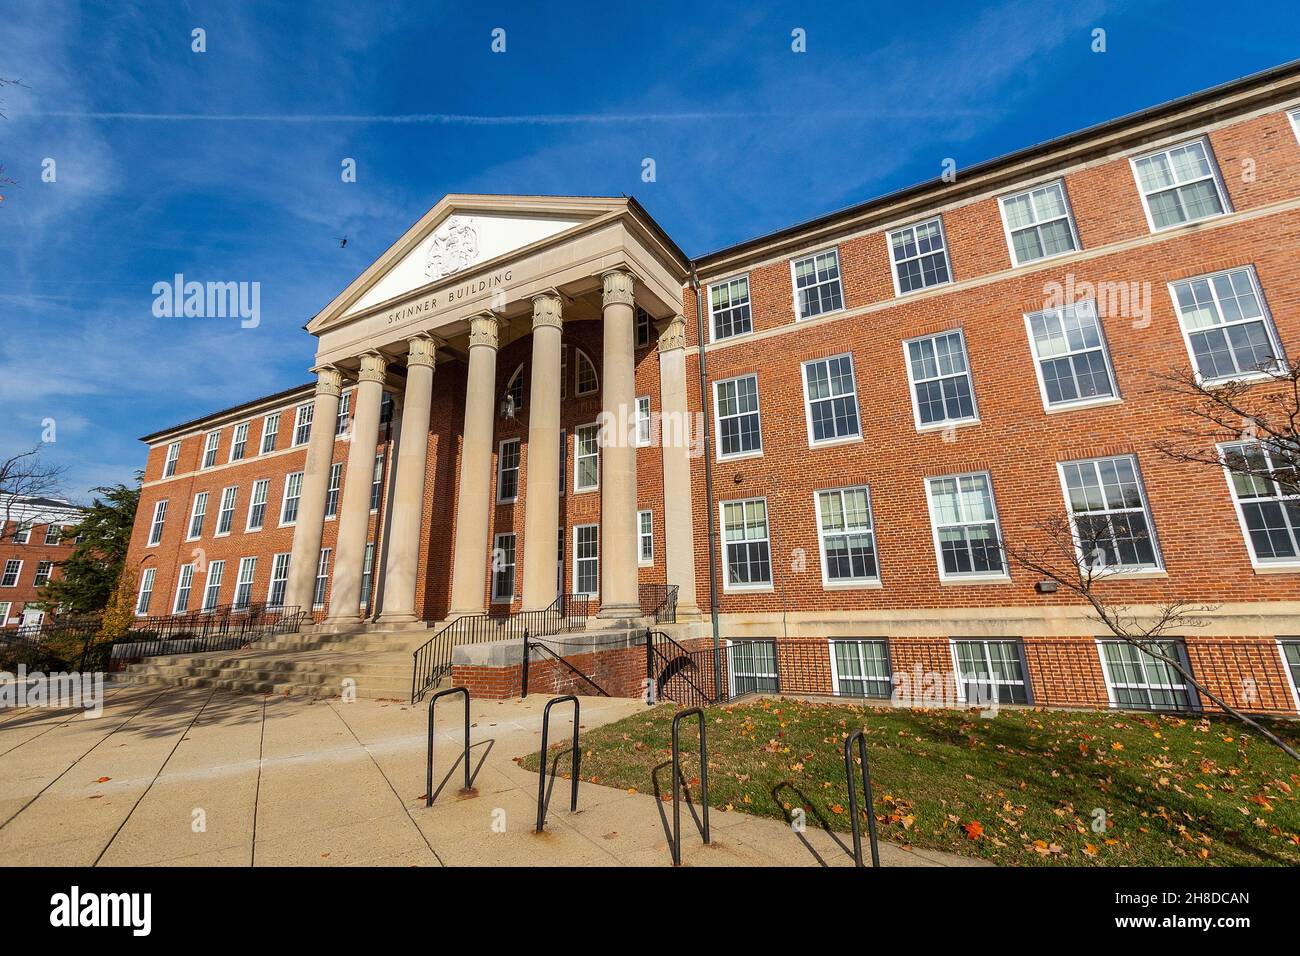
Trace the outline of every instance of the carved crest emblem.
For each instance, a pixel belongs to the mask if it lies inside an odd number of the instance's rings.
[[[477,232],[472,220],[452,216],[435,232],[426,259],[426,277],[435,280],[459,271],[474,263],[480,254]]]

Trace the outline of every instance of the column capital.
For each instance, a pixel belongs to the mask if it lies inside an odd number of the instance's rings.
[[[656,322],[656,327],[659,334],[658,339],[658,350],[662,353],[684,348],[686,341],[686,327],[684,317],[680,315],[676,315],[669,319]]]
[[[408,342],[407,366],[422,366],[435,367],[437,360],[436,355],[440,342],[427,334],[421,333],[410,338]]]
[[[625,270],[617,269],[605,272],[601,276],[603,292],[602,304],[606,306],[618,304],[634,305],[634,295],[635,279],[632,273]]]
[[[551,327],[562,330],[563,322],[562,301],[559,295],[552,290],[532,297],[533,315],[532,325],[534,329],[541,327]]]
[[[470,327],[469,344],[470,348],[477,346],[486,346],[494,349],[498,348],[499,319],[493,312],[484,312],[470,317]]]
[[[384,355],[377,351],[368,351],[361,354],[360,359],[360,366],[357,376],[357,382],[376,382],[382,385],[385,379],[388,361]]]
[[[341,391],[343,376],[342,371],[333,365],[322,365],[312,369],[317,375],[316,394],[321,394],[335,396],[341,395]]]

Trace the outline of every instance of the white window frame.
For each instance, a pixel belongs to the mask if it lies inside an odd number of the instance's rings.
[[[15,559],[11,558],[6,560],[3,570],[0,574],[0,587],[17,587],[21,579],[21,573],[24,561],[21,559]],[[5,583],[11,574],[12,568],[12,581]]]
[[[169,478],[175,475],[181,448],[181,441],[175,441],[168,445],[166,457],[162,477]]]
[[[246,421],[236,425],[232,432],[232,440],[228,457],[228,463],[242,461],[246,456],[247,440],[250,422]],[[239,454],[235,455],[238,449]]]
[[[161,499],[156,502],[151,520],[149,533],[146,547],[156,547],[161,543],[162,535],[164,530],[166,513],[168,505],[168,499]]]
[[[497,460],[496,504],[510,504],[518,501],[521,488],[522,444],[519,438],[503,439],[498,445]],[[502,497],[503,482],[507,471],[514,471],[514,495],[509,497]],[[515,446],[515,464],[510,469],[506,467],[505,449],[510,445]]]
[[[738,694],[736,686],[736,676],[754,680],[756,685],[754,690],[746,689],[740,693],[780,693],[780,683],[779,648],[775,638],[769,637],[727,639],[726,644],[729,697],[734,699]],[[735,657],[737,648],[742,645],[753,645],[756,644],[772,645],[772,658],[773,670],[769,672],[754,670],[744,670],[737,667]],[[757,686],[759,680],[775,681],[775,688],[771,690],[760,690]],[[757,663],[752,652],[748,656]]]
[[[173,600],[173,614],[188,613],[188,607],[193,585],[193,578],[196,567],[195,563],[191,562],[179,566],[176,591]],[[181,599],[183,594],[185,598],[183,605]]]
[[[202,491],[195,494],[192,505],[192,509],[186,531],[186,541],[201,540],[203,527],[206,519],[206,509],[208,498],[208,491]],[[195,529],[195,521],[197,517],[199,523],[197,533]]]
[[[513,602],[517,583],[518,559],[518,539],[514,531],[496,533],[493,539],[492,566],[490,570],[491,592],[491,603],[496,604],[509,604]],[[511,554],[511,560],[502,564],[502,571],[509,568],[510,594],[503,594],[498,591],[498,581],[497,554]],[[508,538],[510,546],[508,553],[503,544]]]
[[[942,431],[952,427],[961,427],[981,424],[981,419],[968,344],[962,328],[952,328],[911,338],[902,342],[902,349],[910,399],[914,418],[914,424],[918,433]],[[941,338],[955,333],[959,336],[971,398],[972,413],[969,417],[951,419],[947,418],[935,422],[923,423],[920,417],[917,389],[911,362],[909,347],[912,343]],[[940,374],[935,378],[924,381],[939,381],[956,376]]]
[[[601,556],[600,525],[595,523],[577,524],[572,528],[573,540],[572,581],[574,595],[585,595],[598,598],[600,591],[601,565]],[[580,557],[578,549],[579,531],[585,529],[595,529],[595,543],[596,553],[594,557]],[[595,575],[596,587],[594,591],[584,591],[580,589],[579,584],[580,575],[579,570],[582,563],[595,561],[596,565]]]
[[[714,381],[713,386],[714,433],[715,445],[715,459],[719,461],[729,461],[763,457],[762,402],[757,373],[752,372]],[[755,449],[724,454],[722,450],[722,436],[720,406],[720,390],[722,386],[750,378],[754,379],[756,408],[753,412],[743,412],[727,418],[736,418],[753,414],[758,419],[758,447]]]
[[[1101,405],[1118,404],[1122,399],[1117,378],[1110,354],[1103,323],[1093,300],[1081,300],[1059,308],[1050,308],[1023,315],[1037,382],[1044,411],[1049,414]],[[1033,318],[1050,313],[1057,314],[1063,323],[1066,312],[1072,311],[1078,316],[1080,308],[1086,306],[1090,309],[1099,336],[1100,348],[1112,391],[1111,395],[1086,397],[1052,403],[1047,392],[1042,363],[1085,354],[1095,349],[1070,350],[1054,356],[1042,357],[1038,351],[1038,344],[1033,331]]]
[[[348,434],[351,422],[351,401],[353,394],[353,389],[348,389],[341,392],[338,408],[336,412],[335,433],[335,439],[344,437]]]
[[[1119,703],[1116,692],[1116,682],[1110,671],[1104,648],[1108,644],[1134,647],[1131,643],[1118,639],[1097,638],[1095,642],[1110,707],[1157,713],[1178,713],[1183,711],[1173,707],[1161,707],[1149,706],[1145,708]],[[1202,707],[1199,695],[1192,683],[1168,684],[1153,683],[1147,670],[1147,656],[1141,648],[1134,648],[1138,653],[1138,660],[1141,667],[1143,680],[1136,684],[1124,684],[1126,688],[1145,691],[1149,702],[1151,689],[1163,690],[1182,689],[1187,697],[1189,711],[1200,711]],[[1191,666],[1184,641],[1177,637],[1167,637],[1151,643],[1166,643],[1172,645],[1175,657],[1191,671]],[[1163,666],[1164,662],[1156,661]]]
[[[322,548],[319,554],[317,568],[313,581],[312,610],[325,608],[327,603],[329,580],[329,569],[332,553],[332,548]]]
[[[286,474],[279,519],[279,527],[290,527],[296,525],[296,520],[301,501],[302,487],[304,479],[304,472],[299,471]],[[292,519],[285,519],[290,500],[294,501],[294,514]],[[295,476],[297,480],[296,494],[291,496],[290,492],[294,485]]]
[[[264,417],[262,431],[259,443],[259,455],[264,455],[276,451],[275,445],[278,444],[278,435],[281,418],[281,412],[275,412]],[[266,447],[268,438],[271,439],[271,448]],[[274,424],[274,428],[269,427]]]
[[[822,585],[824,590],[846,590],[860,588],[877,588],[881,586],[880,557],[874,519],[874,507],[869,486],[865,484],[818,489],[813,492],[812,497],[819,549]],[[827,529],[823,526],[820,499],[823,494],[834,494],[839,496],[841,510],[843,514],[843,494],[852,491],[863,491],[867,497],[869,529],[866,533],[870,536],[875,569],[875,575],[859,578],[836,579],[829,577],[826,544]],[[843,537],[851,533],[847,529],[834,533]]]
[[[773,561],[771,540],[772,536],[771,524],[772,520],[768,499],[764,496],[754,496],[745,498],[718,501],[719,533],[722,547],[721,558],[721,567],[724,593],[758,593],[774,591],[775,566]],[[761,538],[743,538],[743,544],[765,542],[768,548],[769,581],[765,582],[742,584],[732,584],[730,580],[727,547],[725,512],[726,506],[739,504],[743,508],[748,503],[763,501],[765,518],[765,535]]]
[[[709,305],[709,342],[726,341],[754,334],[752,290],[749,273],[746,272],[710,283],[705,289]],[[731,285],[743,280],[745,284],[745,302],[741,304],[748,308],[748,329],[725,336],[717,336],[716,331],[716,315],[713,302],[713,288],[727,286],[728,304],[722,311],[738,309],[742,306],[732,304]]]
[[[1288,116],[1298,144],[1300,144],[1300,108],[1289,110]]]
[[[843,270],[838,245],[818,249],[813,252],[790,259],[789,264],[792,294],[792,308],[796,322],[808,321],[843,312],[847,307],[843,282]],[[836,276],[833,282],[838,287],[840,304],[837,308],[829,309],[808,315],[802,315],[799,302],[801,291],[797,284],[797,265],[810,259],[814,260],[814,271],[816,267],[816,259],[827,254],[834,255],[836,267]],[[830,282],[820,282],[808,288],[818,288],[824,285],[830,285]]]
[[[238,490],[238,486],[234,485],[223,488],[219,503],[217,519],[213,538],[229,536],[234,528],[233,522]],[[222,532],[223,519],[226,524],[226,530]],[[227,508],[227,498],[230,502]]]
[[[1013,268],[1028,264],[1044,262],[1081,251],[1082,247],[1075,223],[1075,220],[1064,178],[1059,178],[1022,189],[999,198],[998,204],[1009,255]],[[1016,253],[1010,224],[1007,214],[1007,203],[1028,195],[1034,222],[1027,226],[1019,227],[1014,231],[1041,230],[1042,226],[1057,222],[1064,218],[1069,229],[1073,248],[1065,251],[1043,255],[1037,258],[1020,261]],[[1037,210],[1033,205],[1033,195],[1053,187],[1059,187],[1065,211],[1064,216],[1039,221]]]
[[[1009,563],[1001,542],[1000,516],[997,508],[995,491],[990,472],[986,470],[928,476],[923,479],[937,570],[940,583],[1006,583],[1011,581]],[[984,477],[988,483],[989,497],[997,543],[1003,569],[996,573],[983,572],[951,573],[944,571],[940,531],[934,499],[931,489],[931,482],[947,479],[957,480],[978,476]],[[987,520],[976,521],[962,520],[946,527],[963,527],[975,524],[988,524]]]
[[[206,433],[200,470],[206,470],[216,466],[221,433],[219,429]]]
[[[56,546],[61,543],[62,533],[62,526],[51,522],[46,525],[46,530],[43,543],[47,546]]]
[[[225,562],[224,560],[215,560],[208,563],[201,601],[200,611],[207,612],[219,606],[220,589],[223,582]]]
[[[887,637],[846,637],[842,638],[829,638],[827,642],[832,676],[832,688],[835,696],[866,700],[891,700],[893,695],[893,675],[889,641]],[[886,692],[882,695],[866,693],[861,695],[844,693],[841,687],[841,680],[848,680],[860,682],[865,686],[873,683],[880,684],[880,678],[865,677],[866,665],[862,644],[881,644],[884,649],[884,661],[887,673],[884,679]],[[855,676],[849,675],[842,678],[839,672],[836,644],[849,644],[854,645],[859,665],[863,672],[863,676]]]
[[[253,532],[262,530],[265,525],[265,517],[266,507],[269,501],[269,492],[270,478],[255,480],[251,489],[245,532]],[[256,507],[260,504],[262,508],[261,519],[257,525],[252,524]],[[260,488],[262,500],[258,500]]]
[[[1207,135],[1167,144],[1159,148],[1145,151],[1129,158],[1131,172],[1149,228],[1153,234],[1212,220],[1234,212],[1227,190],[1221,176],[1221,171]],[[1141,160],[1200,142],[1211,169],[1211,176],[1223,210],[1218,214],[1178,223],[1157,227],[1152,216],[1147,194],[1143,189],[1137,165]],[[1197,179],[1182,183],[1157,191],[1161,192],[1204,180]],[[1173,165],[1171,161],[1169,170],[1173,171]]]
[[[327,481],[326,499],[324,512],[325,520],[336,520],[341,497],[342,476],[344,461],[331,462],[329,475]]]
[[[932,216],[897,227],[886,232],[886,253],[889,261],[891,278],[896,298],[918,294],[933,289],[951,285],[955,281],[951,256],[942,215]],[[936,221],[938,222],[939,235],[943,245],[943,253],[947,277],[945,281],[927,285],[923,285],[918,288],[904,291],[899,280],[898,263],[893,254],[894,244],[893,239],[895,235],[911,230],[915,242],[915,230]],[[922,254],[918,252],[917,259],[934,254],[932,252]]]
[[[309,443],[314,416],[314,404],[309,402],[296,406],[290,447],[300,447]],[[300,434],[305,430],[306,434],[300,438]]]
[[[237,608],[248,607],[251,603],[257,560],[257,556],[241,557],[238,567],[232,604]],[[245,596],[241,602],[241,591],[245,592]]]
[[[31,535],[34,525],[32,521],[18,521],[12,536],[12,540],[16,544],[26,545],[30,543]]]
[[[1282,667],[1295,709],[1300,712],[1300,676],[1291,670],[1291,665],[1286,656],[1286,649],[1288,645],[1300,647],[1300,639],[1284,637],[1275,641],[1278,649]],[[1,624],[4,618],[0,618]]]
[[[518,389],[520,393],[519,401],[515,405],[514,411],[517,413],[523,409],[527,400],[528,396],[524,388],[523,376],[525,367],[524,363],[520,363],[508,380],[502,395],[502,401],[511,396],[516,387],[516,383],[519,383]]]
[[[156,570],[153,566],[143,570],[134,613],[136,617],[143,617],[147,615],[152,596],[156,574]]]
[[[1025,702],[1002,704],[995,699],[987,701],[980,701],[981,704],[997,704],[1001,706],[1034,706],[1034,692],[1030,680],[1027,658],[1023,641],[1016,637],[955,637],[949,639],[948,643],[955,681],[958,702],[967,703],[967,691],[956,649],[957,643],[969,643],[981,645],[983,660],[989,675],[989,684],[996,686],[1023,686],[1026,698]],[[994,643],[1010,644],[1015,648],[1020,667],[1021,681],[1005,680],[994,676],[989,645]]]
[[[845,352],[806,361],[801,364],[801,379],[803,391],[806,430],[809,448],[817,448],[858,442],[862,441],[861,407],[857,391],[856,373],[851,352]],[[856,433],[818,440],[815,438],[812,413],[813,403],[809,388],[809,367],[817,365],[826,364],[829,382],[829,363],[839,359],[848,359],[852,388],[849,394],[853,401],[857,423]],[[833,395],[828,398],[817,399],[818,402],[832,402],[836,399],[846,397]]]
[[[33,586],[39,588],[48,584],[54,567],[54,562],[50,560],[38,560],[33,579]]]
[[[1300,570],[1300,526],[1287,525],[1288,533],[1296,549],[1296,555],[1279,558],[1258,558],[1248,524],[1245,519],[1243,506],[1234,482],[1234,472],[1225,464],[1223,470],[1230,498],[1234,506],[1245,546],[1253,569],[1257,571],[1279,571]],[[1283,494],[1277,482],[1260,476],[1256,480],[1270,484],[1277,493],[1267,499],[1249,499],[1253,501],[1264,500],[1278,502],[1285,517],[1285,501],[1300,499],[1300,495],[1290,496]],[[1262,444],[1258,442],[1225,442],[1216,446],[1221,460],[1226,460],[1227,449]],[[1262,451],[1267,457],[1266,463],[1270,472],[1276,471],[1272,455],[1265,446]]]
[[[582,425],[575,428],[574,464],[573,469],[575,494],[597,491],[600,486],[601,457],[600,434],[600,425],[596,423]],[[586,458],[594,458],[596,464],[595,477],[595,483],[589,486],[582,486],[579,482],[581,462]],[[582,443],[582,433],[589,429],[595,429],[595,452],[590,454],[581,453]]]
[[[575,396],[581,397],[598,394],[600,390],[600,376],[593,361],[582,348],[575,347]],[[583,391],[581,387],[581,372],[584,361],[590,367],[596,382],[595,388]]]
[[[653,511],[649,509],[644,509],[637,512],[638,567],[654,566],[654,536]],[[645,522],[648,518],[649,524],[649,530],[645,526]],[[645,554],[648,545],[649,555]]]
[[[1217,277],[1226,276],[1239,272],[1247,273],[1262,314],[1260,318],[1213,326],[1219,330],[1262,320],[1277,361],[1275,368],[1285,362],[1285,351],[1282,346],[1271,311],[1265,298],[1254,265],[1246,265],[1180,278],[1167,282],[1167,288],[1191,366],[1194,370],[1198,382],[1215,384],[1236,381],[1256,381],[1270,378],[1268,370],[1256,370],[1220,376],[1207,376],[1202,374],[1191,342],[1192,330],[1187,329],[1177,297],[1176,286],[1204,279],[1208,284],[1215,307],[1220,317],[1224,315],[1220,298],[1213,281]]]
[[[652,423],[651,400],[650,396],[637,396],[635,406],[635,420],[636,428],[635,447],[649,447],[652,443]]]
[[[12,605],[12,602],[8,601],[0,601],[0,627],[4,627],[7,623]]]
[[[1155,563],[1138,565],[1106,565],[1104,576],[1111,577],[1164,571],[1163,558],[1143,478],[1136,455],[1130,454],[1121,454],[1057,462],[1057,471],[1068,520],[1075,545],[1076,555],[1081,567],[1088,565],[1088,557],[1082,553],[1076,513],[1072,509],[1066,471],[1067,465],[1090,465],[1100,484],[1101,480],[1098,467],[1102,462],[1127,459],[1132,467],[1149,535]],[[1133,509],[1104,509],[1087,513],[1096,516],[1106,516],[1125,513]]]
[[[386,474],[386,466],[385,457],[382,452],[378,452],[375,456],[371,479],[369,500],[370,504],[369,514],[377,514],[383,501],[383,487]]]
[[[272,554],[272,564],[267,595],[267,606],[272,608],[283,607],[286,596],[291,554],[286,552]],[[275,599],[277,584],[282,589],[278,603]]]

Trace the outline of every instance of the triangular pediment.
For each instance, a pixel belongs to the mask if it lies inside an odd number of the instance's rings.
[[[579,227],[592,220],[626,209],[626,198],[584,198],[451,195],[442,199],[306,326],[313,334],[384,304],[398,300],[521,249],[525,249]]]

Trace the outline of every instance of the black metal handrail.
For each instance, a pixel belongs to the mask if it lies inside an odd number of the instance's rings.
[[[845,769],[849,800],[849,809],[853,838],[855,867],[864,867],[862,852],[861,829],[852,760],[852,745],[857,742],[861,766],[862,784],[863,794],[866,805],[868,828],[873,867],[880,867],[873,799],[870,782],[865,732],[865,728],[858,730],[845,741],[844,748]]]
[[[270,635],[298,631],[305,615],[300,607],[257,603],[240,605],[230,604],[182,614],[139,619],[131,626],[131,633],[139,636],[132,640],[118,642],[114,651],[114,660],[131,660],[174,653],[196,653],[239,649]]]
[[[704,845],[708,846],[710,842],[707,767],[707,751],[706,722],[703,710],[699,706],[675,713],[672,724],[673,829],[673,866],[681,866],[680,810],[680,786],[681,782],[679,728],[680,723],[685,717],[696,716],[698,720],[700,743],[700,797],[702,817],[701,833]]]
[[[545,785],[547,773],[547,763],[549,720],[551,708],[558,703],[572,702],[574,707],[573,722],[571,785],[571,812],[576,812],[578,795],[580,762],[579,730],[580,718],[580,703],[576,695],[566,695],[553,698],[545,704],[541,743],[541,758],[539,771],[538,804],[535,832],[543,833],[546,809],[545,794]]]
[[[654,623],[675,623],[679,587],[674,585],[648,583],[639,585],[639,602],[642,615],[653,618]]]
[[[590,597],[586,595],[561,595],[545,609],[497,614],[487,613],[461,616],[454,619],[413,652],[411,703],[417,703],[427,691],[450,673],[454,646],[501,640],[520,639],[526,630],[537,636],[585,629],[590,610]]]
[[[428,710],[427,764],[426,769],[426,807],[432,806],[434,799],[433,779],[434,771],[434,742],[435,708],[437,702],[440,698],[455,694],[462,694],[464,698],[464,744],[463,751],[464,773],[464,786],[461,792],[466,793],[471,790],[470,757],[470,693],[465,686],[456,686],[435,693],[430,699]]]
[[[686,705],[711,705],[719,702],[692,678],[691,672],[699,673],[698,657],[707,656],[711,660],[711,651],[691,652],[664,632],[646,629],[646,703],[652,706],[662,698]],[[685,692],[681,694],[684,700],[676,700],[673,692],[668,692],[669,684],[676,679],[687,685]],[[665,645],[670,649],[668,653],[662,649]]]
[[[524,638],[524,656],[521,680],[521,696],[527,697],[528,675],[531,652],[537,652],[542,653],[559,664],[588,685],[600,696],[609,697],[609,693],[589,676],[585,674],[559,654],[540,642],[531,640],[526,630]]]

